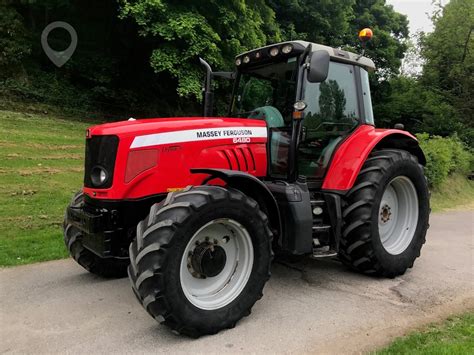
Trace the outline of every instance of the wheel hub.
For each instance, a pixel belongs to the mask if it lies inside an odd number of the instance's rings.
[[[196,246],[188,259],[188,268],[193,276],[199,278],[213,277],[218,275],[224,268],[226,264],[226,254],[224,249],[218,245],[217,240],[212,243],[207,241]]]
[[[397,176],[388,183],[382,196],[379,211],[379,218],[378,225],[380,241],[387,252],[393,255],[398,255],[404,252],[409,246],[415,234],[418,222],[418,210],[419,206],[416,188],[412,181],[406,176]]]
[[[232,219],[226,218],[219,218],[205,224],[191,237],[183,253],[180,266],[180,281],[183,292],[188,300],[195,306],[201,309],[210,310],[218,309],[230,303],[242,292],[250,277],[254,260],[253,244],[250,235],[244,226]]]
[[[381,207],[380,214],[381,221],[384,223],[386,223],[390,220],[390,216],[392,215],[390,206],[387,204],[385,204],[385,205]]]

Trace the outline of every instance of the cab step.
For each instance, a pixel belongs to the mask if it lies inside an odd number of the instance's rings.
[[[312,228],[313,233],[317,233],[328,232],[330,231],[331,227],[330,225],[313,225]]]
[[[324,246],[322,247],[317,247],[313,248],[313,253],[311,257],[316,259],[319,258],[333,257],[337,256],[338,253],[334,250],[333,250],[328,246]]]

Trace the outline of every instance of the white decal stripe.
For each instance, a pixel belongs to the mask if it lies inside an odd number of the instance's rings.
[[[239,137],[252,138],[267,138],[267,127],[226,127],[222,128],[197,129],[159,133],[140,136],[135,137],[130,148],[136,148],[160,145],[177,143],[223,139],[230,139]]]

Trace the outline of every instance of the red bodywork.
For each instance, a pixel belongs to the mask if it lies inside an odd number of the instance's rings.
[[[125,199],[135,199],[180,189],[190,185],[200,185],[207,176],[202,174],[190,174],[190,168],[217,168],[243,171],[258,177],[265,177],[267,173],[267,133],[265,121],[260,120],[229,118],[195,118],[166,118],[129,121],[106,124],[93,127],[88,130],[88,137],[99,135],[118,135],[119,141],[112,187],[106,189],[84,188],[84,193],[95,198],[116,200]],[[386,137],[393,134],[401,134],[416,139],[406,131],[377,129],[372,126],[363,125],[358,128],[337,148],[324,180],[322,190],[346,191],[352,187],[363,164],[376,144]],[[198,132],[211,132],[205,136],[197,138]],[[251,134],[245,134],[247,129],[253,130]],[[239,136],[239,132],[245,133]]]
[[[199,185],[208,176],[201,174],[190,174],[190,168],[212,168],[240,170],[259,177],[265,177],[267,169],[267,159],[266,146],[267,140],[266,123],[261,120],[226,118],[211,118],[194,117],[190,118],[166,118],[129,121],[106,124],[93,127],[88,130],[88,136],[101,135],[118,135],[119,141],[112,187],[106,189],[84,188],[84,193],[92,197],[103,199],[134,199],[180,189],[190,185]],[[196,138],[196,132],[223,132],[227,130],[246,129],[250,127],[264,134],[252,135],[233,135]],[[141,147],[131,146],[136,137],[141,137]],[[130,171],[143,169],[141,173],[134,177]],[[142,159],[141,167],[132,165],[139,163]],[[139,153],[143,154],[137,159]],[[152,164],[154,159],[157,164]]]
[[[331,190],[344,191],[349,190],[353,186],[361,168],[370,153],[379,142],[386,137],[394,134],[406,136],[416,141],[416,137],[405,131],[394,129],[377,129],[369,125],[361,125],[338,147],[334,155],[324,180],[322,190]]]

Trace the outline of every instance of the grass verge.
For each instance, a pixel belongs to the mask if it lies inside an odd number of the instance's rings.
[[[82,184],[85,128],[91,124],[41,115],[0,111],[0,129],[2,133],[0,140],[0,266],[9,266],[62,258],[67,256],[62,240],[61,222],[65,207],[73,194]]]
[[[66,257],[67,253],[63,244],[61,226],[64,210],[73,194],[82,186],[83,172],[84,130],[93,123],[60,119],[53,115],[46,115],[34,113],[22,113],[0,110],[0,129],[3,134],[0,138],[0,266],[11,266]],[[459,176],[453,176],[444,184],[432,192],[432,211],[446,210],[460,205],[474,208],[474,182]]]
[[[386,348],[376,352],[377,355],[414,354],[434,354],[446,355],[457,354],[474,354],[474,312],[460,316],[452,317],[441,324],[433,324],[423,331],[412,333],[405,337],[398,338],[390,345]]]
[[[433,211],[436,212],[445,211],[453,209],[474,209],[474,181],[471,181],[464,177],[458,174],[453,175],[448,177],[449,178],[438,187],[432,190],[431,205]]]

